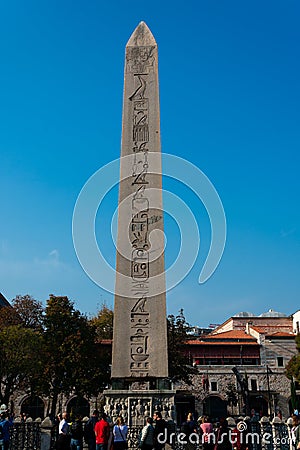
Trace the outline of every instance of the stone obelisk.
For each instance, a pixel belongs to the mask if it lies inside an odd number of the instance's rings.
[[[123,382],[160,379],[168,377],[166,309],[164,265],[164,247],[161,162],[160,121],[158,74],[158,54],[156,41],[145,23],[141,22],[135,30],[127,43],[124,79],[124,87],[119,197],[115,297],[112,372],[112,378],[120,388]]]

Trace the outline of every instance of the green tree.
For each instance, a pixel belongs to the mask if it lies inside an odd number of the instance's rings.
[[[17,325],[21,325],[21,319],[15,309],[11,306],[4,306],[0,307],[0,329],[3,329],[10,326]]]
[[[11,395],[18,389],[33,387],[33,380],[37,379],[42,370],[42,359],[43,339],[40,333],[33,330],[24,328],[20,325],[11,325],[1,330],[0,335],[0,401],[7,404]]]
[[[94,327],[96,335],[99,340],[104,339],[112,339],[113,337],[113,311],[104,304],[103,304],[100,310],[98,311],[97,316],[93,317],[90,321],[90,324]]]
[[[26,328],[31,328],[37,330],[42,330],[43,326],[44,307],[41,302],[36,300],[29,295],[20,296],[22,295],[18,295],[13,299],[12,304],[13,308],[20,319],[22,325]]]
[[[44,321],[45,331],[45,344],[47,356],[47,361],[45,367],[44,380],[48,380],[47,393],[52,397],[51,413],[55,414],[56,406],[59,393],[63,393],[67,395],[72,392],[80,396],[84,396],[97,395],[107,383],[109,378],[109,363],[105,355],[102,355],[98,344],[96,338],[95,328],[90,324],[86,317],[74,308],[74,304],[66,297],[59,297],[51,296],[47,303]]]
[[[297,348],[298,354],[294,355],[289,362],[286,367],[286,371],[285,372],[287,377],[291,380],[295,380],[299,382],[300,382],[300,334],[297,334],[295,339]]]
[[[197,373],[197,369],[192,366],[188,356],[186,353],[186,341],[190,338],[188,333],[191,329],[190,325],[187,323],[182,308],[177,316],[169,315],[167,321],[168,343],[168,359],[169,377],[172,382],[183,381],[188,384],[192,384],[191,376]]]

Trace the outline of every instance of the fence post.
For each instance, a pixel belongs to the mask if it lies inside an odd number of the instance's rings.
[[[41,426],[41,450],[50,450],[51,446],[51,431],[53,427],[52,421],[51,421],[49,417],[47,417],[42,421]]]

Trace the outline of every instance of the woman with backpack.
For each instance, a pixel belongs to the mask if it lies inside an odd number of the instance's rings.
[[[128,449],[127,437],[128,429],[127,425],[126,425],[124,420],[123,417],[119,416],[116,421],[116,423],[114,427],[113,428],[113,446],[114,450],[124,450]]]

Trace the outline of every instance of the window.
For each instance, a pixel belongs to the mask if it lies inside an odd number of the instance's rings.
[[[280,367],[284,367],[283,357],[277,357],[277,366]]]
[[[211,381],[210,385],[211,383],[211,391],[217,391],[218,390],[217,387],[217,382],[215,381]]]

